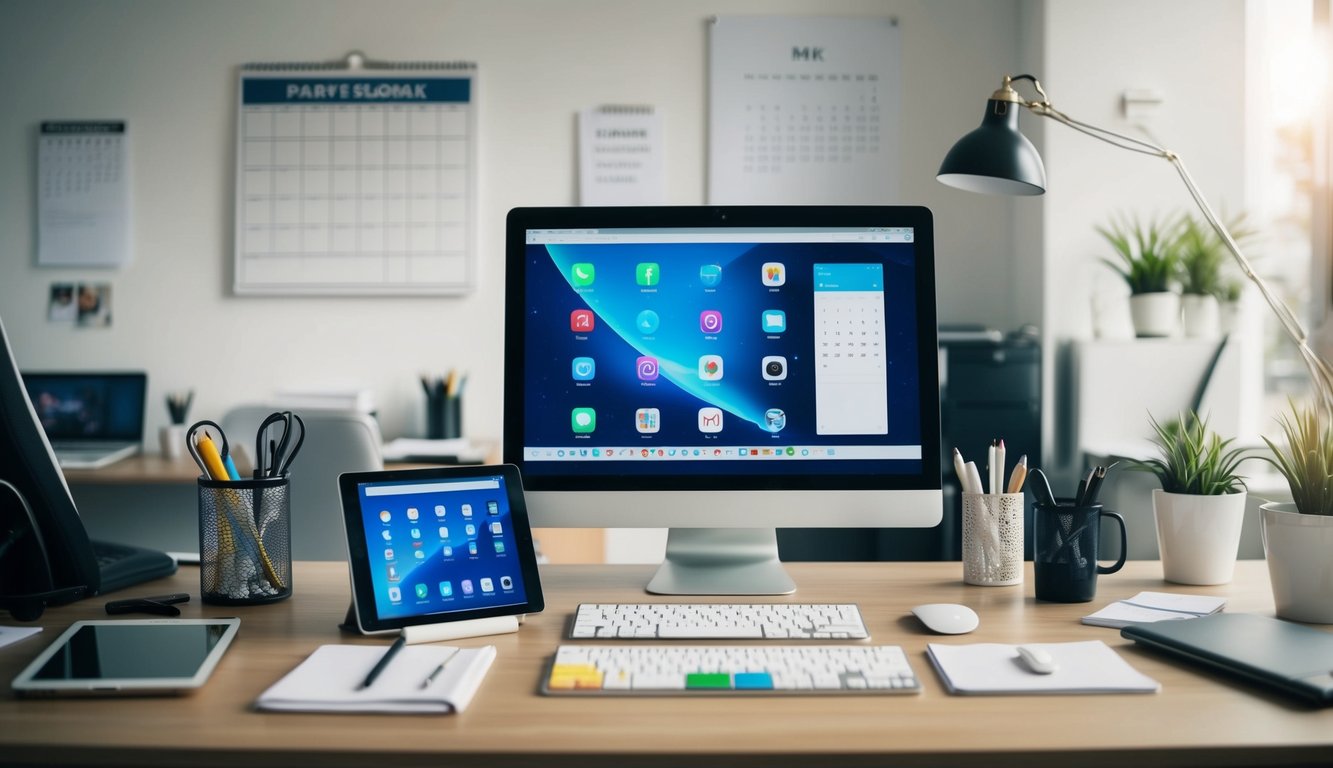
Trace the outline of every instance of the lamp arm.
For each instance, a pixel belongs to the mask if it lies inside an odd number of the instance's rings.
[[[1153,143],[1078,121],[1053,108],[1048,100],[1031,101],[1019,99],[1020,103],[1035,115],[1048,118],[1119,148],[1164,159],[1174,167],[1192,198],[1246,277],[1254,284],[1297,348],[1315,386],[1321,415],[1327,418],[1333,417],[1333,369],[1310,348],[1308,341],[1308,333],[1295,315],[1254,269],[1239,247],[1234,238],[1207,202],[1179,155]]]

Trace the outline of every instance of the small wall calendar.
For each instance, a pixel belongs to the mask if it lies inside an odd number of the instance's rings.
[[[475,65],[466,62],[370,64],[354,53],[338,64],[250,64],[241,69],[239,87],[234,290],[239,294],[400,295],[445,295],[466,293],[474,284],[475,190]]]
[[[710,204],[885,204],[896,200],[899,171],[900,37],[896,19],[880,17],[818,17],[726,16],[715,19],[710,32],[709,199]]]
[[[131,193],[126,121],[45,121],[40,126],[38,150],[38,265],[58,267],[120,267],[131,261]]]

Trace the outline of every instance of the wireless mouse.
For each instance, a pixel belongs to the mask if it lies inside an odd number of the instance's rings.
[[[979,621],[977,614],[969,607],[957,604],[936,603],[919,605],[911,609],[913,614],[930,630],[943,634],[962,634],[970,632],[977,628]]]
[[[1029,670],[1036,674],[1052,674],[1059,666],[1048,651],[1043,648],[1033,646],[1019,645],[1017,649],[1017,653]]]

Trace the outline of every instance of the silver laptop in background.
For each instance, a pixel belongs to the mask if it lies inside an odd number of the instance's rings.
[[[26,372],[21,375],[29,398],[62,468],[94,469],[104,467],[138,452],[142,444],[146,393],[146,374],[142,372],[72,372],[62,373]]]

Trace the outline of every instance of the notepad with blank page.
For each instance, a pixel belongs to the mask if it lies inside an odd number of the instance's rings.
[[[427,713],[462,712],[472,700],[496,656],[496,648],[490,645],[470,649],[433,645],[408,646],[401,650],[368,688],[360,688],[368,673],[385,654],[386,645],[321,645],[298,666],[262,693],[255,703],[259,710],[312,712]],[[432,673],[443,663],[445,668],[432,678]]]
[[[1133,623],[1139,623],[1196,618],[1217,613],[1225,607],[1226,599],[1221,597],[1143,591],[1130,598],[1112,603],[1082,619],[1082,623],[1095,626],[1121,628]]]
[[[1159,683],[1135,670],[1103,641],[1085,641],[1062,643],[1028,643],[1024,645],[1047,650],[1057,667],[1052,674],[1033,673],[1020,659],[1016,644],[976,644],[958,645],[931,643],[927,645],[927,655],[951,694],[1024,694],[1153,693],[1160,689]]]

